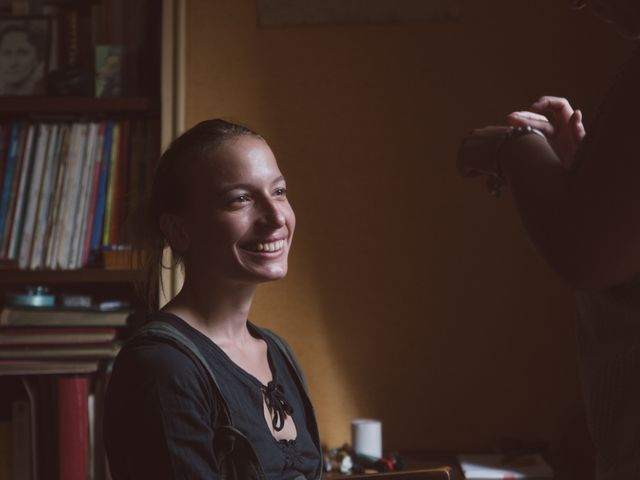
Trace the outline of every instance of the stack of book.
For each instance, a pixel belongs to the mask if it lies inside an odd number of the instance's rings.
[[[93,252],[98,251],[102,245],[127,243],[125,221],[142,197],[147,187],[149,175],[144,170],[148,163],[149,131],[145,122],[118,121],[58,123],[40,122],[15,122],[0,126],[0,256],[3,260],[17,263],[21,269],[74,269],[87,265]]]
[[[5,308],[0,314],[0,376],[19,378],[23,384],[25,394],[15,399],[10,407],[11,418],[0,422],[0,445],[11,446],[0,450],[0,478],[44,478],[72,480],[103,479],[107,476],[99,424],[94,424],[93,418],[101,418],[102,400],[108,377],[108,366],[119,350],[118,329],[127,326],[128,311],[106,312],[91,310],[70,310]]]
[[[30,374],[30,364],[37,365],[36,370],[48,369],[56,373],[56,363],[70,363],[69,373],[88,373],[96,369],[91,367],[100,359],[109,359],[115,357],[119,347],[115,340],[118,327],[126,327],[129,311],[105,312],[87,309],[83,310],[35,309],[4,308],[0,314],[0,373]]]

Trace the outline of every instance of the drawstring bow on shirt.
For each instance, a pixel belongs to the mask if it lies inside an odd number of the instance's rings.
[[[286,417],[292,415],[293,409],[287,402],[284,396],[283,388],[280,384],[276,384],[274,381],[270,381],[266,387],[262,386],[261,388],[265,397],[265,401],[268,409],[272,417],[272,425],[274,430],[278,432],[284,428],[284,424]]]

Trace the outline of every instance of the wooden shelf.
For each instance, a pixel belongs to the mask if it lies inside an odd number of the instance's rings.
[[[17,96],[0,97],[0,114],[37,114],[78,113],[82,114],[91,113],[141,113],[153,111],[157,106],[151,97],[111,97],[107,98],[85,97]]]
[[[143,280],[145,273],[140,270],[115,270],[93,269],[65,270],[38,270],[0,269],[0,285],[22,284],[29,285],[72,283],[119,283],[139,281]]]

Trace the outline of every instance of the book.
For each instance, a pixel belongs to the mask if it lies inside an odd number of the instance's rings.
[[[58,359],[67,359],[71,360],[80,359],[103,359],[115,358],[120,348],[120,345],[114,344],[109,344],[105,345],[96,345],[92,346],[84,345],[36,346],[38,347],[0,347],[0,360],[16,360],[20,359],[29,360]]]
[[[19,138],[19,142],[17,151],[18,159],[18,163],[15,180],[12,184],[11,188],[9,206],[5,236],[3,240],[2,251],[4,257],[15,261],[15,255],[9,258],[9,250],[11,238],[14,233],[20,234],[20,222],[15,222],[16,209],[18,200],[22,195],[21,188],[23,184],[22,179],[26,170],[28,176],[23,178],[29,178],[30,172],[26,169],[29,169],[32,163],[33,150],[26,152],[27,146],[29,128],[28,124],[24,124],[21,129]]]
[[[94,215],[94,220],[91,245],[91,250],[95,252],[99,249],[103,235],[103,231],[105,222],[105,215],[107,195],[112,154],[111,153],[113,140],[114,126],[114,122],[109,122],[106,127],[103,148],[102,162],[101,162],[99,186],[96,203],[96,211]]]
[[[97,149],[98,131],[99,125],[91,122],[88,126],[86,149],[82,161],[82,168],[80,174],[80,185],[76,213],[74,220],[75,224],[73,231],[69,263],[70,268],[80,268],[83,252],[83,242],[87,225],[89,199],[91,195],[91,189],[93,185],[93,171],[97,154]]]
[[[85,265],[88,263],[92,240],[94,220],[96,214],[98,193],[103,161],[105,135],[107,126],[106,122],[101,122],[98,129],[97,148],[94,168],[93,171],[93,178],[89,180],[92,182],[91,195],[89,199],[88,212],[84,237],[82,255],[80,264]]]
[[[35,154],[35,146],[38,134],[37,126],[28,125],[27,136],[25,150],[22,161],[23,165],[17,190],[17,197],[14,211],[11,217],[8,218],[7,232],[8,244],[6,257],[10,259],[16,259],[18,256],[18,250],[22,234],[25,204],[29,200],[28,190],[28,186],[31,176],[31,168]]]
[[[124,228],[126,212],[126,193],[128,189],[129,150],[128,152],[130,124],[128,120],[121,122],[117,161],[116,180],[114,188],[112,209],[111,230],[108,244],[122,244],[125,240],[125,235]]]
[[[13,480],[13,464],[12,466],[13,458],[13,431],[11,418],[7,419],[0,419],[0,480]]]
[[[70,144],[68,165],[62,204],[58,246],[56,266],[62,269],[67,269],[71,268],[71,252],[74,234],[76,229],[77,210],[79,205],[79,197],[81,185],[81,175],[87,144],[89,124],[85,123],[75,123],[72,128]]]
[[[76,376],[72,377],[59,377],[57,381],[58,385],[58,444],[59,478],[67,480],[87,480],[89,473],[89,412],[88,408],[89,386],[89,378],[85,376]]]
[[[2,211],[1,207],[2,203],[2,190],[4,186],[4,181],[1,181],[4,177],[7,165],[7,159],[9,151],[8,145],[10,138],[10,132],[11,132],[9,124],[5,123],[0,123],[0,219],[2,216]],[[0,234],[0,239],[2,236]]]
[[[85,374],[97,372],[99,365],[99,360],[90,361],[86,360],[80,361],[65,361],[37,360],[5,359],[0,361],[0,376],[9,375],[45,375],[54,374],[58,375],[63,374]]]
[[[93,468],[94,480],[102,480],[111,479],[105,450],[104,439],[103,422],[96,420],[94,432],[94,461]],[[104,418],[104,414],[106,394],[107,387],[111,376],[111,371],[108,366],[105,372],[95,377],[94,389],[95,399],[95,418],[100,419]]]
[[[541,455],[535,454],[518,456],[512,461],[508,463],[503,463],[503,455],[495,454],[465,454],[457,456],[462,470],[467,480],[501,480],[524,479],[550,479],[554,477],[554,472]]]
[[[31,380],[36,394],[34,402],[35,406],[37,429],[36,448],[37,458],[36,467],[38,480],[63,480],[58,477],[58,451],[55,447],[58,443],[58,377],[54,375],[35,375],[23,378]]]
[[[38,206],[42,185],[44,167],[49,139],[49,133],[50,129],[48,125],[40,124],[30,176],[31,183],[25,191],[24,195],[29,198],[24,218],[24,223],[22,227],[19,231],[20,237],[20,247],[18,253],[18,266],[23,269],[28,268],[30,259],[33,242],[33,237]]]
[[[127,325],[127,320],[131,312],[129,311],[116,311],[104,312],[92,310],[71,310],[49,309],[32,309],[4,308],[0,314],[0,327],[8,326],[21,327],[78,327],[82,326],[105,327],[122,327]]]
[[[18,168],[19,158],[20,136],[23,129],[21,123],[13,123],[11,130],[11,135],[5,175],[3,180],[2,197],[0,201],[0,256],[6,258],[8,253],[3,246],[8,242],[10,223],[9,217],[13,211],[12,207],[12,198],[14,186],[17,182],[16,178],[21,174]]]
[[[89,480],[95,480],[95,448],[96,446],[95,441],[96,429],[95,392],[90,392],[88,398],[88,429],[89,427],[88,442],[89,446],[88,451],[88,464]]]
[[[28,327],[21,327],[19,328],[0,328],[0,346],[5,345],[43,345],[66,344],[95,344],[112,342],[115,338],[116,334],[116,328],[50,328]]]
[[[57,162],[58,166],[56,176],[54,192],[47,221],[47,236],[48,240],[44,257],[44,265],[48,268],[55,268],[55,254],[58,248],[60,227],[61,209],[63,201],[63,192],[69,154],[68,156],[71,138],[71,127],[68,125],[63,125],[61,129],[60,148]]]
[[[120,124],[114,123],[112,142],[110,153],[111,153],[109,177],[106,195],[106,200],[103,231],[103,245],[107,245],[111,242],[113,216],[114,208],[113,209],[114,195],[117,178],[117,172],[120,143]]]
[[[52,125],[50,135],[50,140],[46,156],[46,162],[43,174],[43,182],[39,202],[37,217],[35,221],[35,228],[32,252],[29,261],[29,268],[34,269],[41,268],[44,264],[44,246],[46,242],[47,226],[51,208],[57,174],[59,154],[61,149],[60,134],[61,133],[59,125]]]
[[[29,480],[33,479],[32,464],[32,447],[31,410],[29,402],[27,398],[15,399],[12,406],[13,440],[13,478],[17,480]]]
[[[9,125],[3,122],[0,126],[0,178],[4,178],[8,150],[9,129]],[[1,199],[2,186],[2,182],[0,182],[0,197]]]

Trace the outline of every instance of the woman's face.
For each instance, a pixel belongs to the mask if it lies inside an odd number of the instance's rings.
[[[587,6],[597,15],[607,22],[616,25],[622,35],[631,39],[640,39],[640,1],[636,0],[574,0],[574,5],[579,8]]]
[[[187,272],[197,270],[209,277],[215,276],[224,281],[254,283],[279,279],[287,273],[288,255],[295,227],[295,216],[287,198],[285,181],[279,169],[272,151],[263,140],[249,136],[240,136],[226,142],[214,152],[211,159],[202,162],[197,170],[187,223],[189,243],[185,257]]]
[[[0,74],[3,80],[12,84],[19,83],[29,78],[29,77],[37,65],[37,53],[35,48],[29,41],[27,33],[19,31],[12,31],[4,35],[0,44]]]

